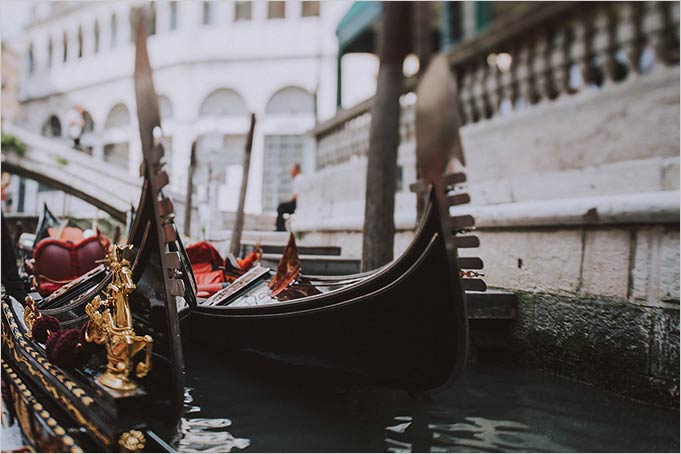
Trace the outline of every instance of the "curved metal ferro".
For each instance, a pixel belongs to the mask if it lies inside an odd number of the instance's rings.
[[[112,281],[107,287],[104,300],[98,295],[91,302],[87,304],[85,310],[89,320],[85,335],[86,341],[105,345],[107,353],[107,370],[98,377],[97,381],[106,387],[119,391],[134,391],[138,385],[131,379],[133,357],[142,350],[146,349],[145,360],[135,365],[135,375],[139,378],[144,377],[151,368],[151,352],[153,340],[149,335],[139,336],[135,334],[128,298],[136,287],[132,278],[132,272],[126,254],[131,250],[131,246],[121,246],[111,245],[107,255],[107,265],[112,275]]]

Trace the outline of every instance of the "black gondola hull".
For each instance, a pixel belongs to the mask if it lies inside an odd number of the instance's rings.
[[[368,383],[417,391],[434,389],[446,384],[463,366],[467,352],[467,322],[462,293],[458,279],[452,278],[448,254],[444,242],[437,209],[431,204],[425,220],[408,251],[392,265],[343,290],[281,303],[246,307],[196,305],[181,315],[182,342],[200,342],[204,348],[215,350],[228,349],[253,352],[268,358],[300,366],[309,366],[334,370]]]

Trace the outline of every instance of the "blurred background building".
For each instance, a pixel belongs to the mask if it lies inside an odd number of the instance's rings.
[[[161,1],[151,2],[132,1],[108,2],[22,2],[29,15],[23,29],[9,40],[15,51],[3,48],[3,91],[7,77],[14,95],[3,96],[3,116],[12,114],[10,121],[34,133],[58,140],[98,160],[137,174],[141,156],[132,78],[134,47],[131,31],[132,7],[147,6],[148,16],[149,50],[158,92],[171,181],[178,192],[185,192],[192,142],[197,141],[197,165],[194,191],[203,227],[223,228],[221,214],[235,211],[241,181],[243,152],[251,111],[257,118],[246,206],[247,214],[272,213],[281,199],[290,197],[290,177],[287,172],[293,162],[300,162],[307,173],[314,169],[314,141],[309,132],[319,120],[331,117],[336,111],[337,41],[334,30],[351,2],[287,1]],[[67,209],[71,215],[93,215],[89,207],[35,182],[15,179],[11,188],[16,200],[10,211],[36,212],[45,200],[58,214]],[[346,96],[351,102],[372,95],[375,85],[375,57],[349,59],[348,73],[356,75]],[[21,56],[22,70],[19,75],[14,53]],[[354,68],[370,68],[357,76]],[[22,102],[19,112],[13,96]],[[272,216],[265,216],[268,228]]]

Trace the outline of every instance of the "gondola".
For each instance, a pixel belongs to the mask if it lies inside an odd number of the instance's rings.
[[[28,299],[25,306],[7,293],[2,294],[2,367],[3,399],[11,414],[18,422],[26,442],[37,452],[171,451],[183,409],[183,360],[179,332],[177,304],[187,293],[183,285],[179,242],[172,212],[162,191],[168,178],[162,167],[163,150],[161,145],[155,144],[150,129],[148,134],[141,133],[144,153],[143,175],[144,181],[138,213],[130,233],[128,246],[112,246],[109,250],[107,264],[64,290],[61,296],[66,304],[48,310]],[[74,358],[87,352],[93,352],[87,362],[78,364]],[[146,53],[145,40],[137,39],[137,54]],[[138,19],[137,35],[144,37],[143,22]]]
[[[205,351],[239,350],[277,361],[330,371],[352,380],[404,389],[415,392],[436,389],[445,385],[461,372],[467,360],[469,336],[464,290],[485,290],[485,282],[475,277],[483,262],[478,258],[460,258],[457,251],[461,247],[478,247],[477,236],[464,235],[474,227],[473,217],[466,215],[449,216],[449,207],[469,203],[469,197],[459,189],[466,177],[462,172],[445,175],[442,156],[426,156],[422,161],[423,175],[427,178],[421,185],[428,203],[412,243],[400,258],[376,271],[350,276],[319,277],[302,275],[293,237],[276,271],[261,267],[255,267],[209,299],[197,298],[196,284],[186,252],[180,242],[173,242],[177,246],[179,278],[184,282],[184,303],[180,309],[180,326],[183,345],[199,343]],[[145,53],[139,53],[136,63],[136,81],[139,124],[142,136],[151,141],[152,131],[161,126],[150,67]],[[433,134],[459,134],[448,129],[450,125],[435,122]],[[172,212],[172,203],[167,199],[159,208],[162,212]]]
[[[328,278],[303,276],[291,246],[287,248],[277,272],[261,267],[254,268],[231,285],[208,299],[192,301],[192,305],[180,311],[183,343],[200,342],[205,348],[244,350],[264,357],[297,365],[337,371],[358,381],[416,391],[433,389],[444,385],[463,368],[467,357],[468,330],[463,287],[483,288],[477,279],[461,279],[458,262],[447,249],[444,238],[452,232],[443,229],[443,217],[449,222],[449,214],[442,216],[433,194],[413,242],[399,259],[376,272],[354,276]],[[480,268],[479,259],[459,259],[468,266]],[[459,245],[475,243],[470,235],[455,239]],[[274,296],[273,288],[283,276],[282,291]],[[461,181],[462,175],[457,173],[451,181]]]
[[[356,275],[327,277],[303,275],[292,235],[276,271],[261,267],[254,268],[224,289],[207,299],[191,298],[180,314],[183,343],[201,343],[203,349],[214,350],[228,349],[245,351],[268,359],[327,371],[351,380],[419,392],[441,388],[462,372],[467,358],[469,335],[464,290],[484,291],[486,287],[480,276],[482,261],[475,257],[459,257],[458,248],[479,246],[477,237],[465,234],[474,228],[474,218],[461,212],[459,205],[469,203],[469,196],[460,189],[466,178],[462,172],[443,175],[449,149],[458,137],[458,131],[439,119],[437,109],[450,109],[457,102],[446,96],[435,101],[435,111],[417,103],[417,122],[427,134],[443,138],[443,149],[423,150],[426,140],[419,144],[417,135],[417,153],[424,180],[417,186],[426,197],[427,205],[412,243],[397,260],[375,271]],[[452,77],[441,60],[438,69],[441,74]],[[442,93],[454,97],[455,93],[449,86],[443,87]],[[457,215],[450,216],[450,206],[456,206]]]

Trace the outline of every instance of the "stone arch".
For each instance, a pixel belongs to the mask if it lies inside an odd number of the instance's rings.
[[[83,122],[84,120],[83,129],[83,133],[86,133],[93,132],[95,127],[93,118],[91,114],[87,110],[83,110],[82,112]]]
[[[45,137],[53,138],[62,136],[62,127],[61,122],[55,114],[51,114],[48,118],[44,123],[41,129],[41,134]]]
[[[122,103],[117,103],[119,104],[114,105],[107,116],[105,123],[105,128],[119,127],[128,126],[131,122],[130,112],[126,106]]]
[[[158,95],[158,103],[159,107],[160,115],[162,119],[166,119],[173,118],[174,114],[172,104],[170,100],[167,96],[163,95]]]
[[[242,96],[234,90],[226,88],[220,88],[210,93],[202,102],[199,109],[199,116],[245,116],[249,115],[249,111],[245,102]]]
[[[315,110],[315,96],[308,91],[300,87],[294,86],[289,86],[277,90],[270,98],[266,107],[266,114],[272,114],[276,115],[283,114],[314,114]]]

